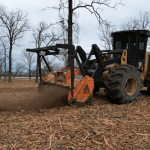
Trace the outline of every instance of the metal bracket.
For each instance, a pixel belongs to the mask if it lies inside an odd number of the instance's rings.
[[[41,56],[45,56],[45,53],[44,52],[40,52],[39,55]]]

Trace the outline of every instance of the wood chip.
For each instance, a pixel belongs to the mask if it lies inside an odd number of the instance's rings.
[[[105,137],[104,135],[104,141],[106,145],[112,149],[115,149],[108,143],[108,139],[105,138]]]
[[[103,143],[93,140],[91,141],[96,144],[101,146]]]

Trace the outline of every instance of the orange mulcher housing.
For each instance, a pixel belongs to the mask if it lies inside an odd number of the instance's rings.
[[[74,76],[75,74],[74,81],[74,87],[73,92],[69,91],[68,96],[68,103],[69,105],[73,105],[76,102],[86,104],[89,102],[93,94],[94,84],[94,79],[88,76],[83,77],[75,67],[74,70]],[[45,84],[54,85],[52,84],[59,85],[60,85],[64,87],[68,87],[71,88],[71,71],[69,67],[65,67],[55,72],[51,72],[48,74],[42,79],[42,83]]]
[[[69,88],[68,99],[68,104],[71,105],[78,103],[86,104],[90,103],[90,100],[93,94],[94,86],[94,79],[91,77],[87,75],[82,73],[83,69],[81,69],[81,65],[79,62],[79,59],[77,57],[77,52],[75,49],[74,45],[62,44],[56,44],[55,46],[51,46],[47,47],[32,49],[27,49],[27,51],[34,52],[36,52],[38,56],[38,62],[40,78],[39,89],[40,90],[50,85],[56,85],[64,87]],[[56,55],[58,54],[67,54],[70,56],[71,60],[70,64],[69,64],[65,67],[59,70],[54,72],[52,71],[51,70],[44,56],[47,55]],[[42,80],[41,63],[41,59],[43,59],[49,71],[49,72]],[[86,54],[80,47],[80,51],[78,51],[79,55],[80,55],[80,59],[82,62],[82,63],[85,62],[86,58]],[[80,71],[76,68],[74,66],[74,59],[77,58],[78,60],[77,60],[79,65]],[[67,53],[65,53],[58,49],[59,48],[61,48],[68,49]]]

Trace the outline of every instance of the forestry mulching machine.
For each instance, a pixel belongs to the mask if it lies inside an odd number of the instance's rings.
[[[105,88],[104,90],[106,94],[112,103],[122,104],[131,102],[137,99],[140,90],[143,86],[147,87],[147,93],[150,93],[150,52],[146,52],[148,37],[150,37],[150,31],[146,30],[130,30],[124,31],[115,32],[111,34],[113,41],[113,50],[100,50],[96,44],[92,44],[92,48],[87,58],[85,51],[78,45],[75,50],[74,45],[62,44],[57,44],[54,46],[50,46],[41,48],[31,49],[27,49],[27,51],[32,52],[36,52],[38,56],[39,70],[40,77],[39,90],[44,88],[44,87],[56,85],[68,88],[70,90],[68,93],[68,104],[73,105],[77,103],[85,105],[90,104],[92,96],[101,88]],[[44,56],[49,55],[54,55],[63,54],[65,53],[59,49],[67,49],[67,54],[71,55],[71,62],[65,67],[55,72],[51,71],[46,60]],[[42,79],[41,68],[41,59],[44,60],[50,72]],[[74,60],[75,58],[78,64],[78,69],[74,67]]]

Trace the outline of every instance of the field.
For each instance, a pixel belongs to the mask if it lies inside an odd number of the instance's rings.
[[[60,92],[68,92],[66,91],[57,90],[53,88],[50,92],[43,94],[37,92],[37,83],[26,81],[28,80],[15,80],[11,83],[4,82],[0,79],[0,149],[6,150],[39,149],[43,150],[48,149],[55,150],[59,149],[64,150],[95,150],[100,149],[113,150],[125,150],[150,149],[150,96],[142,95],[138,97],[138,101],[129,104],[119,105],[111,104],[102,90],[92,99],[92,105],[87,107],[80,107],[72,106],[70,107],[66,105],[66,101],[61,101],[61,103],[55,102],[55,96],[58,97]]]

